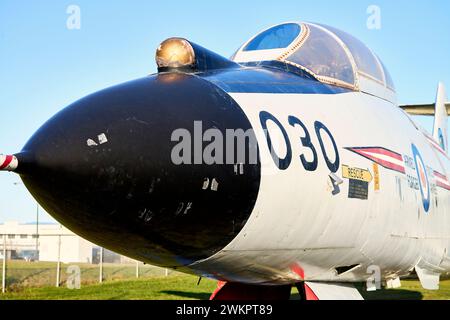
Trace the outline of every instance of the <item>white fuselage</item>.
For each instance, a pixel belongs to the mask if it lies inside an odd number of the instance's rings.
[[[379,268],[383,279],[391,279],[409,274],[416,266],[442,274],[450,272],[450,186],[447,179],[450,168],[449,159],[406,114],[394,104],[364,93],[354,92],[334,95],[310,94],[258,94],[236,93],[230,94],[245,112],[257,134],[262,166],[260,192],[253,212],[248,222],[236,239],[223,250],[210,258],[190,266],[197,273],[224,280],[260,284],[275,284],[294,283],[300,280],[349,282],[364,281],[372,276],[373,267]],[[260,119],[261,112],[269,113],[278,120],[287,133],[292,150],[292,159],[288,167],[283,170],[274,163]],[[278,158],[285,158],[287,151],[286,143],[278,126],[269,119],[267,129]],[[400,156],[400,160],[381,154],[376,155],[376,161],[346,148],[376,148],[391,150]],[[328,129],[331,136],[323,129],[316,130],[318,121]],[[299,124],[291,125],[293,117],[303,124],[307,132]],[[338,164],[335,175],[331,175],[334,164]],[[338,152],[336,156],[332,140],[334,139]],[[420,157],[412,151],[415,145]],[[348,176],[348,167],[354,175]],[[319,134],[324,145],[321,149]],[[317,169],[312,163],[317,159]],[[310,144],[306,139],[309,134]]]

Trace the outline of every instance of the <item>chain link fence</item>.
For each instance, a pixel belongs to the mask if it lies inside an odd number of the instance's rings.
[[[43,252],[42,249],[37,252],[26,246],[8,241],[8,237],[15,239],[10,235],[0,235],[0,258],[2,269],[1,275],[2,283],[2,292],[17,292],[28,288],[45,287],[61,287],[65,286],[71,289],[78,288],[83,285],[119,280],[129,280],[138,278],[169,277],[177,272],[144,264],[116,254],[98,247],[91,247],[91,256],[85,254],[82,260],[89,260],[89,263],[73,262],[64,262],[64,250],[74,250],[79,248],[72,248],[67,245],[61,239],[63,235],[39,236],[39,241],[49,243],[51,248],[47,247],[48,252],[57,247],[53,255]],[[53,261],[38,261],[39,256],[51,257]]]

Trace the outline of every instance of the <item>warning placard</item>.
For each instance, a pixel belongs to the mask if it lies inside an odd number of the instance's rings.
[[[354,179],[350,179],[349,184],[349,193],[348,197],[352,199],[368,200],[368,196],[369,184],[368,182]]]
[[[370,183],[373,179],[373,177],[369,170],[366,169],[354,168],[344,165],[342,167],[342,172],[343,178],[348,179],[350,179],[362,181]]]

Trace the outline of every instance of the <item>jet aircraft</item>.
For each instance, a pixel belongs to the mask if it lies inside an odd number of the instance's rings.
[[[448,152],[448,102],[443,84],[439,84],[436,103],[427,105],[398,105],[393,79],[379,57],[358,39],[336,28],[317,23],[287,22],[268,28],[245,42],[229,60],[186,39],[172,38],[162,42],[156,53],[158,73],[106,89],[83,98],[59,112],[39,129],[18,154],[0,156],[0,170],[16,172],[39,204],[58,221],[81,236],[101,246],[146,263],[218,280],[220,284],[210,299],[289,299],[292,286],[296,285],[303,299],[362,299],[353,283],[367,282],[367,290],[375,290],[379,284],[397,288],[402,277],[416,273],[424,288],[438,290],[440,277],[450,274],[450,164]],[[413,121],[410,115],[429,115],[435,118],[433,134],[429,134]]]

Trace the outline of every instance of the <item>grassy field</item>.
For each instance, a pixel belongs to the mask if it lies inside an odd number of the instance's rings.
[[[203,279],[197,287],[198,278],[178,274],[167,277],[154,277],[131,280],[117,280],[103,283],[103,284],[84,285],[78,290],[72,290],[65,288],[48,287],[36,288],[30,288],[0,296],[0,299],[13,300],[203,300],[207,300],[215,288],[216,284],[212,281]]]
[[[98,285],[98,266],[88,265],[80,265],[82,277],[82,284],[81,289],[77,290],[68,289],[65,284],[65,270],[67,266],[63,264],[61,275],[63,275],[60,288],[55,288],[55,263],[36,263],[14,262],[8,269],[8,292],[0,296],[0,300],[203,300],[207,299],[217,286],[214,281],[203,279],[198,286],[198,277],[175,273],[170,273],[166,278],[164,269],[147,266],[140,266],[140,279],[135,279],[135,266],[113,265],[105,265],[104,270],[106,282]],[[364,298],[370,300],[450,300],[450,280],[442,281],[440,291],[428,291],[422,289],[419,282],[415,280],[402,280],[402,288],[393,290],[383,290],[370,293],[360,290]],[[298,294],[294,288],[292,299],[299,299]]]

